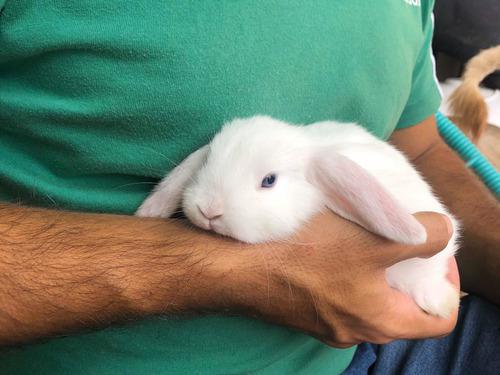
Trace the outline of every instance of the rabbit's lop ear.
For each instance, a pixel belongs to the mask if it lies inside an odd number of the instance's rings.
[[[308,179],[324,193],[327,207],[341,216],[347,219],[357,223],[372,232],[399,243],[416,245],[426,242],[427,235],[424,227],[393,198],[390,194],[376,179],[360,166],[346,157],[329,150],[322,150],[313,156],[308,173]]]
[[[157,185],[153,191],[141,205],[135,213],[136,216],[145,217],[159,217],[166,218],[171,216],[180,206],[183,192],[188,182],[193,178],[197,171],[201,168],[207,157],[209,146],[206,145],[191,154],[180,164],[176,167]]]

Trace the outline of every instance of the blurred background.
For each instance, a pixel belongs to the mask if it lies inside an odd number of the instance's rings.
[[[460,84],[467,62],[482,50],[500,45],[500,0],[436,0],[434,13],[435,17],[435,26],[433,44],[433,49],[436,60],[436,71],[444,97],[443,103],[440,109],[444,114],[454,116],[447,100]],[[487,125],[477,141],[477,145],[486,157],[500,170],[500,69],[487,76],[482,82],[480,90],[488,110]]]

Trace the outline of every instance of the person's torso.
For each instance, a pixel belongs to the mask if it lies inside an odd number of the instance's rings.
[[[224,123],[236,117],[264,114],[295,123],[305,124],[323,120],[357,121],[383,139],[394,129],[408,98],[415,61],[422,45],[422,8],[427,4],[403,0],[367,1],[278,1],[135,1],[7,0],[0,16],[0,199],[26,204],[95,212],[133,213],[156,181],[188,154],[208,141]],[[153,319],[123,327],[52,340],[47,343],[0,352],[0,368],[32,370],[36,373],[106,374],[145,373],[315,373],[338,372],[349,363],[353,350],[334,350],[305,335],[250,319],[212,316],[192,319]]]

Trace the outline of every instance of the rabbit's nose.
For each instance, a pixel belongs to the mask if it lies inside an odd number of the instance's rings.
[[[222,205],[210,205],[206,207],[202,207],[198,204],[197,206],[200,212],[206,219],[211,220],[221,217],[223,214],[223,209]]]

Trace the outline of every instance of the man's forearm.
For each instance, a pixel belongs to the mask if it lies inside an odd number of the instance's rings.
[[[203,307],[217,290],[210,280],[213,257],[210,253],[217,248],[216,254],[221,252],[220,246],[223,241],[204,233],[198,233],[176,221],[147,220],[124,216],[73,213],[13,206],[0,203],[0,344],[21,342],[89,327],[102,326],[114,321],[124,320],[151,314],[193,311]]]

